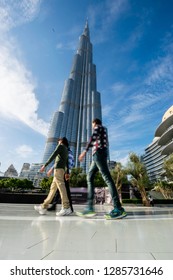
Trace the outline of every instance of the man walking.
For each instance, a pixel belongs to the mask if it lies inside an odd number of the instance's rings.
[[[85,217],[92,217],[96,215],[93,205],[94,197],[94,177],[99,170],[105,182],[109,189],[112,199],[114,209],[105,215],[105,219],[116,219],[125,217],[127,214],[121,204],[116,187],[110,173],[107,162],[108,149],[108,139],[107,130],[102,124],[101,119],[94,119],[92,123],[93,133],[87,145],[85,150],[79,156],[79,161],[82,161],[90,147],[92,147],[92,156],[93,154],[92,162],[87,175],[88,197],[87,208],[81,213],[78,212],[77,215]]]
[[[74,158],[72,150],[68,147],[68,163],[67,170],[65,174],[64,179],[66,189],[68,198],[69,200],[71,211],[74,212],[72,201],[70,189],[69,182],[71,169],[74,167]],[[56,209],[56,204],[59,202],[60,196],[59,190],[57,189],[56,193],[51,203],[48,207],[47,210],[50,211],[55,211]],[[47,173],[47,174],[49,177],[52,173],[54,169],[54,167],[52,167]]]
[[[40,172],[42,172],[46,169],[44,168],[55,159],[54,170],[54,176],[50,189],[49,193],[47,197],[41,205],[37,206],[33,208],[42,215],[46,214],[48,206],[52,201],[55,195],[57,189],[57,187],[60,193],[62,205],[62,209],[58,212],[55,214],[58,216],[63,216],[68,215],[72,213],[70,206],[70,205],[65,186],[64,177],[65,171],[67,167],[68,161],[68,142],[67,138],[64,137],[58,140],[58,144],[55,150],[50,157],[46,163],[41,167]]]

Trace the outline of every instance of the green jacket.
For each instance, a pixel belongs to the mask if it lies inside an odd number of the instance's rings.
[[[58,145],[57,146],[56,148],[47,161],[44,166],[46,167],[48,165],[55,159],[55,161],[54,168],[56,169],[63,168],[65,170],[67,168],[68,158],[68,151],[67,147],[63,144],[62,143]]]

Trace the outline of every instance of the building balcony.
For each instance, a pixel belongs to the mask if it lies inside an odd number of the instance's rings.
[[[173,122],[173,115],[172,115],[169,117],[158,126],[155,132],[155,137],[161,137],[167,129],[171,126],[172,126]]]
[[[170,141],[173,137],[173,126],[161,136],[158,142],[158,145],[164,146],[165,145],[169,142],[170,142]]]
[[[163,155],[167,155],[167,156],[173,153],[173,142],[172,140],[169,144],[164,147],[161,153]]]

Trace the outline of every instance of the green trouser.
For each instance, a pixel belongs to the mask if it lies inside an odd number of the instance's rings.
[[[92,210],[93,209],[94,191],[94,177],[99,170],[105,182],[109,189],[111,195],[114,208],[122,209],[120,208],[122,207],[119,198],[118,192],[110,173],[107,162],[107,149],[105,148],[102,149],[98,149],[94,155],[93,156],[93,160],[89,169],[89,171],[87,175],[88,197],[88,208]]]

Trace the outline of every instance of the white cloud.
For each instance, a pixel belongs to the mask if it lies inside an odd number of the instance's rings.
[[[112,110],[113,109],[111,105],[103,105],[102,110],[103,117],[108,117],[110,114]]]
[[[127,11],[128,7],[129,7],[128,0],[116,0],[118,1],[111,0],[113,1],[107,0],[106,3],[106,21],[109,23],[118,19],[119,19],[119,18],[123,12]]]
[[[78,40],[74,40],[74,38],[77,38],[81,32],[81,29],[79,24],[72,26],[68,31],[64,30],[64,32],[60,34],[61,33],[57,33],[58,37],[58,40],[56,44],[56,49],[59,51],[63,51],[61,52],[68,51],[76,51],[76,49],[78,45]],[[55,28],[54,31],[55,32],[57,32]]]
[[[145,72],[145,76],[140,77],[136,76],[136,80],[134,80],[132,84],[128,85],[117,82],[110,87],[111,91],[115,96],[115,100],[112,99],[110,104],[104,107],[103,115],[108,119],[108,122],[112,123],[111,119],[113,115],[115,119],[115,111],[117,116],[117,122],[122,126],[127,125],[131,127],[135,124],[136,125],[141,122],[146,123],[150,122],[157,113],[164,112],[163,110],[165,110],[163,104],[165,101],[172,106],[173,70],[173,63],[172,54],[173,50],[172,45],[172,38],[169,37],[169,41],[167,45],[168,46],[164,45],[163,52],[164,55],[156,57],[156,59],[151,61],[146,65],[144,65]],[[153,113],[153,108],[156,110]]]
[[[115,160],[113,161],[120,162],[123,166],[127,166],[126,165],[128,161],[129,156],[129,152],[128,150],[124,150],[122,149],[121,151],[117,150],[110,150],[110,152],[111,160]]]
[[[123,43],[121,47],[120,45],[120,50],[124,52],[126,52],[132,50],[136,47],[138,46],[140,40],[141,40],[143,33],[142,27],[141,26],[137,26],[130,35],[129,37],[124,44]]]
[[[107,1],[94,4],[90,5],[88,9],[87,13],[89,16],[89,22],[93,30],[95,26],[97,31],[95,34],[94,39],[95,44],[96,42],[98,43],[102,42],[106,40],[108,35],[108,29],[110,29],[111,25],[119,19],[124,12],[126,12],[129,7],[129,5],[128,0],[115,0],[117,1],[111,0],[107,0]]]
[[[168,81],[172,80],[173,66],[173,62],[172,53],[170,52],[171,53],[163,57],[159,58],[155,61],[154,60],[150,66],[151,68],[151,72],[150,72],[148,77],[146,81],[149,85],[153,83],[159,82],[163,81],[165,85]]]
[[[27,69],[22,61],[20,54],[20,49],[16,42],[14,38],[10,37],[9,33],[6,33],[6,31],[16,26],[32,20],[37,14],[40,6],[41,1],[37,0],[7,1],[0,1],[0,49],[0,113],[1,118],[8,119],[18,120],[24,123],[41,134],[46,135],[48,128],[48,124],[38,117],[37,111],[38,109],[39,103],[36,97],[36,85],[32,77],[32,74]]]
[[[136,123],[144,119],[144,115],[146,115],[142,112],[131,112],[130,114],[124,117],[123,121],[123,125],[127,124],[126,125],[131,123],[132,124]]]
[[[57,43],[56,48],[61,50],[62,48],[63,50],[63,43]]]
[[[37,112],[39,103],[36,97],[35,92],[35,85],[31,74],[25,67],[21,61],[15,56],[16,52],[14,45],[12,46],[1,43],[0,48],[0,59],[1,63],[0,66],[0,112],[1,118],[12,119],[20,120],[33,129],[44,135],[47,135],[48,124],[43,121],[43,120],[38,118]]]
[[[40,6],[42,0],[1,0],[0,3],[0,31],[6,31],[12,28],[20,25],[26,22],[28,22],[34,19],[38,13]]]
[[[123,84],[124,83],[116,82],[118,83],[114,83],[111,87],[111,90],[116,94],[119,92],[124,92],[128,90],[128,89],[127,85]]]
[[[32,147],[31,147],[27,145],[20,145],[22,146],[17,147],[15,151],[16,151],[17,155],[22,158],[26,158],[30,157],[33,153],[33,151]]]
[[[60,42],[56,44],[56,49],[64,51],[67,50],[71,50],[69,51],[73,50],[73,52],[76,48],[76,42],[72,41],[71,42],[65,43]]]
[[[137,112],[137,111],[142,113],[145,108],[149,108],[148,109],[154,104],[155,104],[162,99],[162,96],[157,94],[158,93],[146,93],[145,90],[141,93],[135,94],[133,95],[135,96],[131,97],[132,105],[132,107],[131,105],[133,111]],[[145,95],[145,99],[144,97]]]

